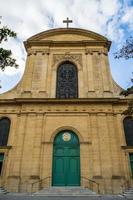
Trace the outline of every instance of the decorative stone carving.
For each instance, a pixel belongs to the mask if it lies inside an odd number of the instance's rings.
[[[93,48],[86,48],[85,51],[86,56],[87,54],[91,54],[91,55],[96,52],[99,54],[102,54],[107,55],[107,49],[103,49]]]
[[[43,55],[49,55],[50,53],[48,49],[44,50],[29,50],[28,52],[28,56],[33,55],[37,55],[37,53],[41,53]]]
[[[72,61],[76,64],[79,64],[81,68],[82,64],[82,55],[80,54],[71,54],[68,52],[64,54],[54,54],[53,57],[53,66],[54,66],[58,63],[62,61],[67,61],[65,60]]]

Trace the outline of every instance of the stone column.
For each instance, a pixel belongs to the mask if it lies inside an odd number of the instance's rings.
[[[9,191],[19,192],[20,190],[19,186],[21,179],[21,162],[23,150],[24,135],[25,131],[26,117],[26,115],[21,114],[21,117],[19,114],[17,117],[17,121],[14,130],[16,130],[14,135],[13,142],[13,148],[11,152],[10,151],[8,158],[9,156],[7,168],[8,174],[8,185]]]
[[[51,98],[56,98],[56,90],[57,84],[56,86],[57,82],[56,84],[57,78],[57,69],[55,68],[53,69],[52,70],[52,77],[51,90]]]
[[[110,154],[110,141],[109,137],[108,132],[107,117],[105,113],[98,113],[97,118],[98,116],[98,133],[100,149],[100,156],[101,172],[104,181],[104,185],[103,185],[105,193],[110,193],[112,192],[111,181],[112,170]]]
[[[86,142],[81,142],[80,147],[80,155],[81,169],[81,176],[86,177],[84,178],[89,178],[90,177],[89,174],[90,174],[89,169],[89,158],[90,160],[89,155],[89,150],[88,143]]]
[[[37,91],[39,91],[41,84],[42,70],[43,66],[42,65],[43,61],[42,63],[42,52],[37,52],[36,55],[36,59],[35,59],[33,72],[32,79],[32,87],[33,93],[37,93]]]
[[[91,126],[92,140],[92,145],[93,159],[92,157],[93,161],[93,178],[101,178],[102,174],[101,175],[101,170],[100,155],[100,148],[99,143],[100,145],[99,141],[98,130],[97,118],[96,114],[91,114],[90,117]]]
[[[93,57],[92,63],[93,61],[93,70],[94,82],[94,86],[96,94],[98,97],[102,97],[103,95],[103,87],[102,76],[101,69],[102,71],[101,67],[100,56],[98,53],[99,52],[94,52],[93,55],[92,59]]]
[[[48,68],[47,73],[47,81],[46,86],[47,90],[46,88],[48,97],[49,99],[52,95],[51,87],[52,81],[52,68],[53,54],[50,54],[49,57],[48,62],[48,66],[47,70]]]
[[[84,54],[82,54],[82,63],[83,77],[83,88],[84,88],[82,92],[83,92],[84,98],[87,98],[88,96],[88,80],[87,76],[88,78],[87,70],[87,66],[86,55]],[[78,83],[80,83],[80,81],[78,78]]]
[[[39,86],[40,92],[47,92],[47,80],[48,66],[49,52],[48,51],[44,51],[46,52],[42,53],[42,66],[41,79],[40,88]]]
[[[43,120],[43,114],[37,114],[35,121],[36,121],[35,124],[36,122],[35,130],[35,134],[33,140],[34,140],[33,143],[32,160],[31,172],[30,181],[29,188],[28,186],[28,191],[35,192],[33,191],[38,191],[40,189],[39,186],[39,182],[37,182],[41,179],[40,176],[40,169],[41,161],[40,156],[41,158],[42,141],[42,136]],[[34,184],[32,186],[32,183],[36,183]]]
[[[42,114],[38,114],[36,117],[35,122],[36,126],[35,127],[35,134],[33,140],[34,138],[33,145],[32,160],[32,167],[31,176],[38,177],[39,179],[40,175],[40,156],[42,144],[41,145],[42,138],[42,134],[43,120],[43,116]]]
[[[94,80],[93,71],[93,67],[92,58],[93,52],[88,50],[86,53],[86,62],[87,70],[86,70],[88,77],[87,75],[88,79],[88,92],[94,92]]]
[[[26,192],[28,188],[27,187],[28,182],[32,173],[32,167],[33,165],[32,160],[32,156],[34,155],[32,155],[34,144],[35,131],[36,123],[35,124],[36,118],[36,114],[32,113],[29,113],[27,117],[25,129],[25,136],[24,140],[22,156],[21,167],[21,177],[23,178],[21,184],[21,191]]]
[[[84,94],[83,89],[84,91],[83,80],[83,72],[80,68],[80,70],[78,70],[78,94],[79,92],[78,97],[80,98],[84,98]]]
[[[106,55],[102,53],[100,53],[100,56],[101,60],[100,58],[101,62],[101,69],[103,84],[103,89],[105,92],[109,92],[110,90],[110,76],[112,75],[109,74],[108,67],[109,67],[106,62],[105,60],[107,56],[108,55]]]
[[[46,115],[44,115],[43,122],[43,126],[42,131],[43,129],[42,138],[42,143],[41,158],[41,166],[40,171],[41,175],[41,179],[43,179],[47,177],[52,176],[52,152],[53,146],[52,142],[48,139],[46,132]],[[51,180],[48,179],[47,178],[45,183],[48,184],[52,184],[48,182]]]
[[[121,163],[121,158],[122,156],[120,150],[121,146],[120,148],[119,134],[119,129],[117,125],[117,120],[116,115],[110,113],[109,115],[108,113],[108,123],[109,133],[111,152],[110,154],[112,162],[112,187],[113,193],[121,192],[122,178],[124,175],[122,168],[123,168],[123,163]]]
[[[108,54],[107,56],[105,51],[104,56],[105,60],[104,58],[105,62],[105,66],[107,66],[107,71],[109,79],[109,85],[110,83],[109,87],[111,92],[113,93],[114,92],[113,88],[113,84],[115,84],[115,83],[112,76],[110,68]]]

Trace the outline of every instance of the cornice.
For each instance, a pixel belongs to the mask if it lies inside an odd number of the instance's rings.
[[[33,40],[31,41],[25,41],[24,43],[26,50],[29,48],[33,47],[32,46],[36,47],[34,46],[42,46],[57,47],[69,47],[69,46],[73,47],[77,47],[84,46],[84,47],[89,46],[102,46],[107,47],[108,51],[109,51],[111,43],[110,41],[102,41],[96,40],[92,41],[94,40],[90,40],[74,41],[55,41],[51,40],[39,41]]]
[[[123,103],[123,104],[127,103],[128,99],[114,98],[88,98],[72,99],[63,99],[47,98],[16,98],[12,99],[0,99],[0,104],[14,104],[31,103],[41,103],[48,104],[46,103],[55,104],[53,103],[60,104],[65,103],[69,104],[74,103],[72,104],[86,103],[84,104],[89,103],[111,103],[115,104],[119,103]]]

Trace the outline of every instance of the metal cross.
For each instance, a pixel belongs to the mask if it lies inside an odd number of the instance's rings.
[[[68,16],[66,20],[62,20],[64,21],[62,22],[67,24],[67,29],[69,27],[69,23],[72,23],[74,21],[70,20],[69,20]]]

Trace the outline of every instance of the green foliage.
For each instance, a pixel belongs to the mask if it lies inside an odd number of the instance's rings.
[[[119,58],[117,59],[122,58],[129,59],[133,58],[133,37],[129,37],[126,41],[126,42],[123,46],[118,52],[114,53],[115,58]],[[133,99],[130,99],[128,103],[128,107],[127,110],[126,110],[122,113],[125,115],[133,116]],[[127,90],[122,90],[120,94],[121,95],[125,96],[125,97],[129,95],[133,94],[133,86],[130,86],[132,87],[125,89]],[[131,79],[132,84],[133,83],[133,79]]]
[[[129,116],[133,116],[133,100],[131,99],[128,103],[128,108],[122,113],[125,115]]]
[[[11,50],[7,50],[1,47],[0,50],[0,69],[3,70],[7,67],[10,66],[8,67],[13,67],[17,68],[19,66],[16,64],[16,60],[11,57],[12,56],[12,52]],[[16,33],[5,26],[3,27],[1,27],[0,30],[0,45],[3,41],[7,41],[9,37],[13,37],[14,38],[16,37]]]
[[[17,69],[18,65],[16,64],[16,60],[12,58],[11,57],[12,53],[11,50],[7,50],[2,48],[0,48],[0,66],[1,70],[2,70],[6,69],[4,68],[8,66],[12,67],[16,67]]]
[[[0,44],[3,40],[6,41],[7,41],[8,37],[14,37],[15,38],[16,37],[16,33],[7,28],[7,26],[3,26],[5,27],[0,28]]]
[[[133,94],[133,86],[130,86],[132,87],[125,89],[127,90],[122,90],[120,94],[120,95],[124,95],[125,97],[131,94]]]
[[[132,36],[130,37],[126,40],[126,42],[123,46],[119,51],[114,53],[115,58],[119,58],[117,59],[121,58],[130,59],[128,58],[133,58],[133,37]]]

